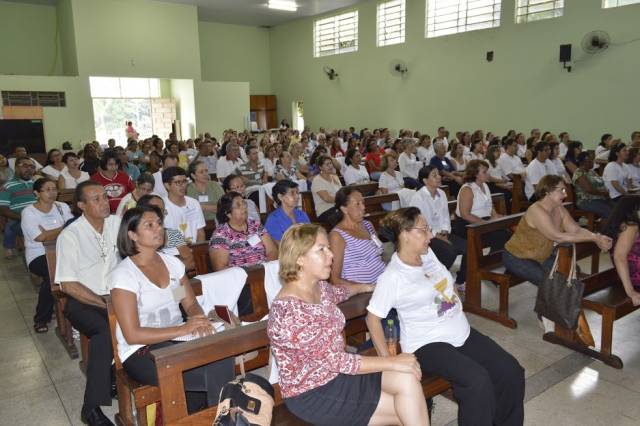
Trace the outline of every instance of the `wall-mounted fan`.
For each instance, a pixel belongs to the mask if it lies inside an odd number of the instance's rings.
[[[609,35],[607,32],[599,30],[588,32],[583,38],[581,44],[582,48],[586,53],[593,54],[597,53],[609,47],[611,40]]]
[[[324,65],[323,70],[327,76],[330,80],[333,80],[339,76],[339,74],[332,68]]]
[[[392,75],[397,76],[402,76],[402,77],[406,76],[408,72],[408,68],[406,63],[404,61],[400,60],[394,60],[390,62],[390,71]]]

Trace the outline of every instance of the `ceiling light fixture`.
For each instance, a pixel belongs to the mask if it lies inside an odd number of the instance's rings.
[[[280,0],[269,0],[268,3],[268,8],[272,9],[296,12],[298,7],[295,1],[281,0]]]

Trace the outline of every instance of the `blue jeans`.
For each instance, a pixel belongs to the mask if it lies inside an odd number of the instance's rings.
[[[16,241],[17,237],[21,232],[21,224],[20,220],[12,219],[8,219],[4,230],[4,234],[3,245],[5,249],[14,249],[16,245]]]
[[[555,260],[556,252],[557,249],[554,249],[551,255],[541,264],[534,260],[530,259],[523,259],[515,256],[506,250],[503,251],[502,256],[503,263],[507,271],[518,277],[530,282],[535,285],[539,286],[551,269]]]

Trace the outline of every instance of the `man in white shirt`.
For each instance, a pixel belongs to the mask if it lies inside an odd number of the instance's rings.
[[[546,175],[555,175],[556,173],[554,167],[548,159],[551,149],[548,143],[544,142],[538,142],[534,149],[536,156],[526,168],[525,187],[525,195],[530,201],[534,201],[533,196],[538,182]]]
[[[437,131],[437,139],[443,141],[446,145],[448,151],[449,146],[449,142],[447,137],[448,133],[445,127],[444,126],[440,126]]]
[[[89,356],[86,372],[87,379],[81,416],[82,421],[91,425],[110,425],[114,424],[101,412],[101,405],[111,405],[112,385],[111,377],[112,347],[105,298],[109,293],[108,275],[119,262],[120,258],[117,248],[117,239],[120,222],[120,217],[110,214],[109,199],[102,184],[92,181],[85,181],[78,185],[75,192],[78,206],[84,214],[63,230],[57,238],[55,282],[60,284],[62,290],[68,297],[64,313],[74,327],[89,338]]]
[[[188,181],[185,171],[179,167],[171,167],[163,171],[162,175],[164,184],[168,194],[164,199],[166,212],[164,220],[164,224],[166,228],[178,230],[183,234],[187,243],[205,241],[205,236],[204,228],[206,224],[200,203],[195,199],[190,197],[186,197],[186,193]]]
[[[162,181],[162,171],[167,169],[170,167],[176,167],[178,164],[178,156],[173,154],[167,154],[162,161],[162,168],[153,174],[154,185],[153,186],[153,193],[160,197],[167,197],[167,190],[164,186],[164,184]]]
[[[201,161],[207,166],[208,174],[215,174],[217,171],[217,163],[218,159],[213,150],[212,144],[210,140],[205,140],[200,143],[198,152],[193,161]]]
[[[15,171],[15,162],[17,158],[28,157],[26,148],[22,146],[17,146],[14,151],[14,157],[8,159],[8,165],[10,169]],[[31,157],[29,157],[33,163],[37,172],[43,168],[43,167],[38,161]]]
[[[224,180],[228,175],[233,174],[236,169],[243,163],[240,158],[240,149],[238,145],[233,142],[227,143],[226,152],[226,156],[219,158],[217,162],[216,169],[217,178],[220,182]]]
[[[523,164],[521,159],[516,155],[517,149],[517,143],[512,139],[506,139],[504,146],[505,152],[501,154],[497,162],[498,167],[503,171],[505,175],[522,174],[525,172],[525,168]]]

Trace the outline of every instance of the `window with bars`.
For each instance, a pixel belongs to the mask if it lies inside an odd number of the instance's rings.
[[[427,0],[426,15],[426,37],[429,38],[464,32],[482,29],[500,27],[501,0]]]
[[[404,43],[405,39],[405,0],[392,0],[379,3],[377,9],[377,45],[378,47]]]
[[[558,17],[562,16],[564,11],[564,0],[516,0],[516,23],[524,23],[546,19]]]
[[[605,8],[611,8],[628,5],[635,4],[640,4],[640,0],[602,0],[602,7]]]
[[[358,51],[358,11],[353,11],[330,17],[318,20],[314,24],[314,57],[320,57],[337,54],[352,52]]]

